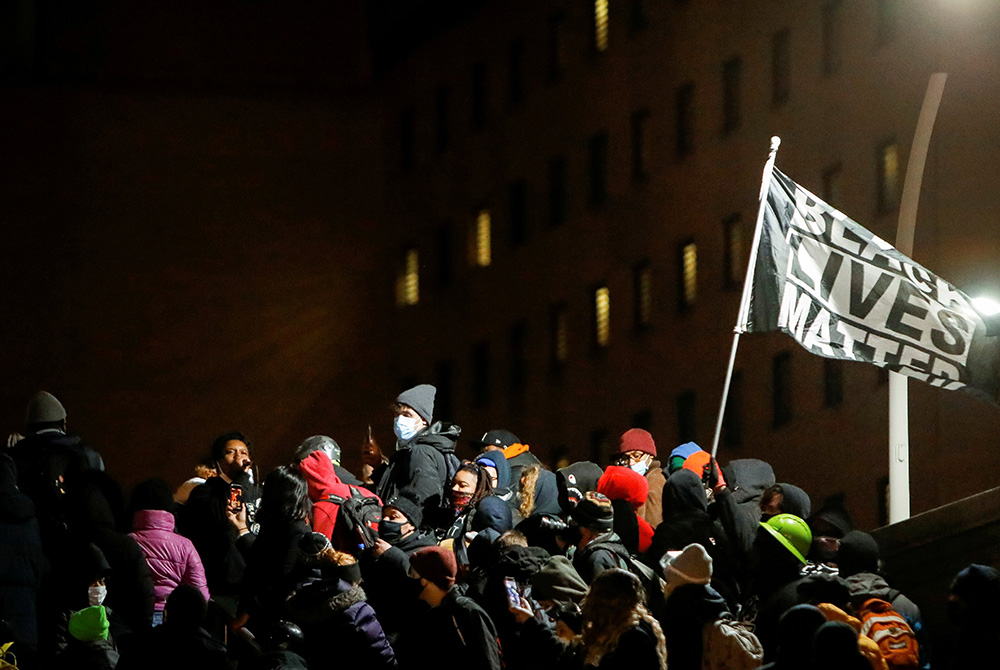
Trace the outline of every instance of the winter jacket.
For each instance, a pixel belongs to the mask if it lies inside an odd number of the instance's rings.
[[[314,532],[319,532],[329,537],[334,548],[344,552],[349,551],[356,546],[357,541],[348,537],[343,525],[337,526],[340,504],[329,500],[329,496],[338,496],[349,500],[352,496],[352,488],[364,496],[378,498],[375,494],[364,488],[343,483],[337,474],[334,466],[325,452],[319,450],[312,452],[300,462],[299,467],[308,484],[309,497],[314,502],[312,527]]]
[[[404,627],[410,625],[414,615],[414,597],[412,590],[419,586],[419,582],[409,577],[409,556],[420,548],[437,545],[437,538],[429,529],[421,528],[400,540],[377,558],[371,551],[362,552],[359,563],[369,603],[375,610],[385,632],[392,638]]]
[[[77,473],[89,470],[104,470],[103,460],[95,450],[83,443],[79,437],[66,434],[60,431],[47,431],[26,437],[11,448],[8,452],[16,464],[19,489],[33,501],[46,556],[53,556],[65,549],[66,534],[65,530],[66,510],[65,497],[60,486],[55,482],[71,478]]]
[[[582,548],[577,548],[572,557],[573,566],[584,580],[590,584],[596,576],[607,569],[622,568],[624,562],[629,555],[618,535],[613,532],[608,532],[594,538],[589,544]]]
[[[668,596],[658,617],[666,639],[668,656],[671,670],[700,670],[702,666],[702,645],[704,625],[715,621],[728,611],[725,600],[710,586],[698,584],[685,584],[678,587]]]
[[[287,603],[287,616],[302,628],[305,639],[303,654],[309,666],[318,668],[330,663],[331,658],[335,658],[337,667],[356,668],[397,668],[394,652],[372,607],[368,604],[363,590],[342,580],[317,579],[309,582],[297,590]]]
[[[646,520],[638,514],[638,509],[646,502],[649,492],[647,479],[630,468],[619,466],[609,466],[598,481],[597,491],[605,495],[611,500],[622,500],[628,503],[631,508],[631,512],[636,518],[638,528],[637,553],[645,553],[649,550],[653,537],[654,530]],[[619,522],[617,508],[615,521]]]
[[[856,610],[860,608],[867,599],[876,598],[886,601],[903,617],[910,626],[917,640],[920,663],[920,668],[925,669],[931,666],[930,642],[919,607],[899,591],[891,588],[882,576],[872,573],[863,572],[852,575],[846,579],[850,593],[852,607]]]
[[[661,666],[656,650],[657,641],[652,627],[645,621],[641,621],[631,628],[622,633],[615,648],[603,656],[597,666],[586,665],[586,650],[580,643],[566,644],[556,636],[555,631],[536,619],[532,618],[522,624],[523,634],[549,669],[556,670],[582,670],[596,667],[600,670],[659,670]]]
[[[37,611],[38,592],[47,563],[42,551],[41,540],[33,502],[17,489],[16,481],[17,477],[13,460],[7,454],[0,454],[0,558],[0,616],[10,628],[16,643],[34,648],[38,645]]]
[[[651,464],[646,476],[649,492],[645,502],[638,508],[637,513],[648,522],[654,530],[662,520],[662,492],[667,478],[659,461],[654,459]]]
[[[396,650],[400,666],[406,668],[427,667],[430,657],[447,655],[452,658],[465,670],[500,670],[503,665],[496,629],[493,622],[483,609],[471,599],[461,594],[459,587],[452,587],[445,596],[440,606],[426,609],[410,623],[400,636]]]
[[[116,529],[115,517],[110,500],[115,498],[114,492],[106,494],[104,487],[117,485],[106,473],[90,472],[84,476],[85,481],[76,481],[67,495],[70,535],[80,543],[93,542],[103,553],[110,566],[112,577],[105,603],[113,614],[110,619],[111,631],[117,638],[132,632],[140,632],[151,627],[155,602],[153,578],[144,553],[134,538]]]
[[[172,513],[164,510],[140,510],[135,513],[133,524],[134,531],[129,535],[138,543],[144,554],[153,577],[155,602],[154,607],[156,611],[163,611],[167,597],[179,584],[188,584],[200,590],[206,601],[211,599],[201,559],[190,540],[174,532],[175,521]]]
[[[423,507],[425,518],[434,518],[436,511],[442,507],[446,497],[446,490],[460,463],[455,453],[455,444],[461,432],[461,428],[454,424],[435,422],[406,442],[400,444],[398,449],[390,458],[378,481],[376,492],[382,500],[390,500],[406,488],[412,489]]]
[[[737,555],[742,561],[748,557],[756,535],[761,516],[759,502],[764,492],[776,483],[772,467],[766,462],[756,459],[738,459],[731,462],[723,469],[728,486],[716,493],[715,498],[719,512],[719,517]]]
[[[303,568],[301,564],[299,544],[302,537],[312,531],[307,522],[301,519],[289,524],[278,521],[270,521],[261,524],[261,531],[250,549],[241,593],[239,610],[250,615],[251,620],[258,619],[255,625],[259,627],[269,621],[280,618],[285,600],[301,580]]]

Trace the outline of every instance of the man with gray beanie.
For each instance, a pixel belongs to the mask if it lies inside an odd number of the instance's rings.
[[[29,402],[26,414],[26,437],[15,444],[9,452],[17,467],[19,489],[35,502],[43,545],[48,556],[50,549],[56,549],[65,531],[64,516],[65,481],[76,473],[89,470],[104,470],[104,464],[100,455],[77,436],[66,434],[66,410],[56,397],[45,391],[39,391]]]
[[[392,407],[394,415],[394,432],[397,438],[396,451],[390,458],[388,464],[372,475],[376,483],[376,492],[382,500],[392,500],[404,489],[412,490],[423,510],[425,522],[433,525],[442,515],[441,509],[446,498],[445,494],[460,463],[455,453],[455,443],[462,430],[458,425],[433,420],[435,386],[422,384],[400,393]]]

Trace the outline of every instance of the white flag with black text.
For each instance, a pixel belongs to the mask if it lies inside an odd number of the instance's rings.
[[[830,358],[869,362],[947,389],[962,389],[997,403],[998,337],[988,337],[986,323],[966,295],[774,169],[768,192],[747,313],[740,316],[739,332],[782,330],[812,353]]]

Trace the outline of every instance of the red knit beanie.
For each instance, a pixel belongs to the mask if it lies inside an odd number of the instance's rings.
[[[441,590],[446,591],[455,583],[457,572],[457,564],[455,555],[453,551],[439,546],[430,546],[419,549],[410,556],[410,566],[417,574],[438,586]]]
[[[619,453],[625,453],[631,451],[641,451],[650,455],[656,458],[656,445],[651,435],[648,431],[638,428],[632,428],[625,432],[620,439]]]

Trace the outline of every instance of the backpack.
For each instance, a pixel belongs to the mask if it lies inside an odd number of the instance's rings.
[[[327,500],[339,506],[335,530],[342,537],[346,538],[349,546],[353,549],[356,544],[360,544],[359,548],[369,548],[373,546],[378,538],[377,531],[381,516],[382,505],[376,496],[363,496],[356,487],[350,485],[351,497],[347,498],[333,494],[327,495]]]
[[[728,612],[717,620],[706,624],[703,628],[702,670],[753,670],[762,664],[764,652],[761,644],[753,631],[752,625],[743,621],[734,620]]]
[[[918,644],[913,630],[903,617],[887,601],[872,597],[864,602],[858,612],[858,617],[861,622],[860,634],[871,639],[878,645],[880,653],[890,669],[897,668],[917,668],[919,664]]]
[[[663,598],[664,580],[650,567],[635,557],[616,550],[615,543],[607,542],[594,542],[584,548],[584,551],[592,552],[600,550],[606,551],[612,554],[619,568],[634,574],[638,578],[646,593],[647,599],[647,606],[655,612]]]

